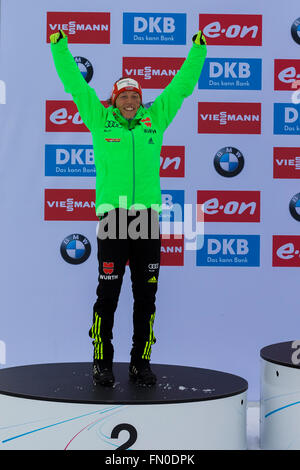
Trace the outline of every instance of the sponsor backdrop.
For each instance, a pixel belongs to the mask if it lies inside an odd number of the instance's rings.
[[[290,0],[287,7],[280,1],[254,0],[250,2],[210,0],[182,2],[153,1],[146,6],[137,1],[128,1],[124,7],[105,1],[67,1],[1,0],[0,70],[1,90],[6,84],[6,102],[1,98],[0,176],[1,236],[0,363],[2,367],[47,362],[91,361],[92,347],[88,334],[97,284],[95,193],[95,172],[92,139],[69,95],[64,90],[55,70],[50,50],[49,35],[61,28],[68,34],[70,49],[84,77],[103,103],[110,95],[113,82],[123,75],[136,78],[142,84],[144,104],[148,105],[157,97],[177,72],[189,51],[192,36],[200,27],[208,39],[208,55],[199,83],[165,133],[161,156],[161,184],[164,206],[161,223],[171,218],[174,223],[171,236],[164,235],[162,242],[162,258],[155,327],[157,341],[152,354],[153,362],[217,369],[240,375],[249,380],[249,400],[259,400],[259,350],[267,344],[296,339],[299,331],[300,193],[300,107],[298,96],[300,81],[300,9],[298,0]],[[129,268],[127,269],[115,319],[114,338],[115,360],[128,362],[132,332],[132,298]],[[192,228],[181,236],[180,223],[192,222],[193,227],[204,218],[204,236],[199,244],[190,244]]]

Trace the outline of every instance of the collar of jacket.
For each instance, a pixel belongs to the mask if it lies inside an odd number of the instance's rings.
[[[142,106],[140,106],[134,118],[129,121],[123,116],[118,108],[113,108],[112,112],[114,116],[120,124],[127,128],[131,129],[134,128],[141,119],[145,113],[146,109]]]

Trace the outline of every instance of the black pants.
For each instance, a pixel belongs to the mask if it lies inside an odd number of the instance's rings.
[[[114,349],[111,341],[113,337],[114,314],[117,307],[125,268],[128,260],[131,274],[132,288],[134,302],[133,307],[133,333],[131,355],[132,362],[136,362],[142,359],[150,360],[152,346],[156,341],[153,330],[153,326],[155,315],[155,303],[158,281],[160,262],[160,248],[161,244],[159,230],[158,213],[153,210],[147,210],[137,211],[135,215],[123,209],[116,209],[105,214],[100,218],[98,234],[98,257],[99,269],[97,293],[97,299],[93,309],[93,325],[90,330],[89,334],[94,340],[94,358],[106,362],[112,362]]]

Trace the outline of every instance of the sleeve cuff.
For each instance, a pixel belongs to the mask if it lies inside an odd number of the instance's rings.
[[[65,50],[68,46],[68,38],[66,37],[61,39],[55,44],[51,43],[51,48],[55,49],[55,51]]]

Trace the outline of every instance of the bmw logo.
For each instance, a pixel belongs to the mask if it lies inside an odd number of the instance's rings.
[[[289,209],[292,216],[295,220],[300,221],[300,193],[296,193],[298,194],[294,195],[289,204]]]
[[[217,172],[221,175],[227,177],[232,177],[238,175],[242,170],[244,166],[244,158],[241,152],[237,149],[233,147],[224,147],[218,151],[214,158],[214,166]]]
[[[71,264],[80,264],[86,261],[90,255],[91,251],[91,247],[90,243],[88,239],[82,235],[78,234],[71,234],[65,238],[61,244],[60,251],[62,256],[65,261]]]
[[[291,29],[291,34],[294,40],[297,44],[300,44],[300,17],[293,22]]]
[[[74,59],[78,66],[83,76],[87,83],[89,83],[91,80],[93,76],[93,68],[91,64],[86,58],[78,56],[77,55]]]

